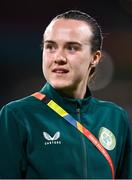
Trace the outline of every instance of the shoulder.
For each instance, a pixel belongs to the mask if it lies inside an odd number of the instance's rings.
[[[126,119],[128,119],[128,115],[126,110],[122,107],[119,105],[115,103],[114,102],[101,100],[94,97],[92,99],[92,103],[95,108],[99,111],[110,114],[114,116],[115,115],[119,115]]]
[[[17,111],[19,108],[19,110],[22,109],[20,110],[31,108],[37,106],[38,103],[40,103],[36,98],[31,95],[24,97],[23,98],[12,101],[6,104],[2,107],[1,112],[4,108],[5,109],[9,111]]]
[[[92,103],[96,106],[102,108],[114,110],[120,111],[122,111],[120,112],[125,111],[125,109],[119,105],[115,103],[114,102],[101,100],[94,97],[92,99]]]

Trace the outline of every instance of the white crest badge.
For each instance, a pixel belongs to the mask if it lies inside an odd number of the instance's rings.
[[[108,150],[113,150],[115,148],[116,144],[116,139],[113,133],[108,129],[104,127],[101,127],[99,133],[99,140],[103,147]]]

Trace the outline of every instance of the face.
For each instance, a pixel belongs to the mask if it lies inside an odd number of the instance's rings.
[[[49,25],[46,30],[44,34],[43,60],[43,72],[46,79],[55,89],[76,90],[74,89],[80,88],[80,90],[86,88],[91,67],[96,65],[98,62],[100,58],[100,52],[98,51],[94,53],[91,52],[91,43],[90,41],[92,36],[92,32],[90,26],[88,26],[85,22],[76,20],[68,19],[59,19],[57,20],[53,20]]]

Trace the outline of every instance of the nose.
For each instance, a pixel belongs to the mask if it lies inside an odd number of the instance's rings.
[[[67,61],[67,59],[64,53],[65,52],[60,51],[56,53],[55,58],[55,63],[61,64],[65,64]]]

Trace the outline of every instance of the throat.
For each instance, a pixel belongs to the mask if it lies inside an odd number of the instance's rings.
[[[86,92],[86,88],[84,89],[78,90],[68,89],[70,88],[66,89],[62,89],[57,91],[61,93],[60,94],[64,97],[78,99],[83,99],[85,96]]]

